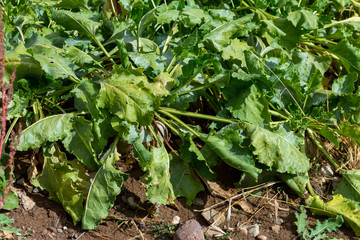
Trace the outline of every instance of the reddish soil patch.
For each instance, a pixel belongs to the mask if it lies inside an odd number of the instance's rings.
[[[11,225],[21,229],[23,239],[122,239],[172,239],[173,233],[178,226],[170,225],[174,216],[180,216],[180,224],[190,219],[196,219],[206,231],[209,225],[197,210],[209,207],[224,200],[213,196],[208,192],[203,192],[198,195],[198,203],[203,202],[203,206],[196,205],[187,206],[182,198],[176,200],[174,206],[159,206],[154,215],[154,206],[146,200],[144,187],[139,180],[142,173],[137,163],[127,164],[119,162],[117,167],[123,171],[128,173],[132,176],[125,182],[121,193],[118,197],[113,208],[109,213],[109,217],[102,222],[96,229],[89,231],[83,231],[80,226],[73,226],[71,218],[65,212],[60,204],[54,201],[48,200],[46,192],[37,192],[30,186],[15,184],[15,187],[24,189],[29,197],[36,202],[35,207],[28,211],[21,207],[10,212],[0,211],[16,221]],[[283,185],[279,184],[263,190],[260,196],[248,198],[247,203],[252,213],[245,212],[238,204],[232,207],[230,223],[222,223],[219,227],[227,232],[231,228],[230,237],[222,239],[255,239],[248,234],[244,235],[236,226],[258,224],[260,228],[260,233],[270,239],[300,239],[296,231],[295,220],[295,214],[298,210],[298,204],[304,204],[304,200],[292,195],[287,196],[282,190]],[[27,178],[26,170],[29,166],[28,155],[16,158],[16,179]],[[221,174],[221,171],[230,171],[221,166],[218,170],[218,176],[226,176],[218,182],[234,190],[230,184],[234,181],[233,176],[238,176],[236,170],[230,174]],[[331,237],[347,239],[358,239],[349,228],[343,227],[336,232],[331,234]],[[276,224],[273,202],[268,200],[276,195],[279,205],[278,218],[282,220],[279,231],[275,231],[271,228]],[[227,215],[227,204],[215,209]],[[133,198],[137,206],[129,206],[128,198]],[[314,226],[316,222],[315,218],[309,217],[310,226]]]

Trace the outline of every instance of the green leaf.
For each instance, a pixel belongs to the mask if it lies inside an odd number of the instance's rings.
[[[226,108],[231,112],[234,117],[247,122],[257,124],[262,124],[270,122],[270,116],[268,112],[268,103],[258,88],[253,84],[248,88],[244,88],[240,90],[239,89],[235,89],[230,86],[224,89],[224,95],[227,99]]]
[[[341,94],[352,93],[355,91],[355,83],[358,79],[358,74],[355,72],[353,72],[348,75],[342,76],[334,80],[334,82],[332,85],[332,91],[337,94]]]
[[[213,179],[217,176],[216,175],[211,169],[208,164],[206,159],[204,157],[191,138],[191,134],[186,134],[183,140],[183,146],[182,144],[179,150],[180,150],[181,155],[184,159],[199,175],[201,177],[205,179]]]
[[[97,16],[94,12],[87,10],[79,12],[73,12],[65,10],[59,10],[51,9],[51,16],[54,21],[67,29],[76,30],[81,34],[84,34],[90,38],[95,38],[96,32],[100,25],[99,21],[92,20],[97,18]]]
[[[52,77],[54,79],[64,79],[70,77],[74,79],[78,79],[74,71],[70,66],[72,63],[71,59],[61,56],[56,48],[52,46],[42,45],[39,44],[32,47],[33,56],[40,64],[45,73]]]
[[[346,136],[350,138],[359,146],[360,146],[360,126],[356,125],[353,125],[348,122],[343,121],[340,126],[340,130],[337,130],[338,133],[342,135]]]
[[[247,15],[243,17],[224,24],[216,28],[212,31],[204,36],[203,41],[204,45],[212,50],[216,52],[221,52],[223,48],[224,47],[230,43],[231,38],[238,30],[242,29],[244,25],[252,20],[254,16],[254,14],[247,14]]]
[[[115,150],[109,155],[92,180],[86,200],[85,204],[84,213],[82,220],[82,229],[93,229],[100,223],[102,219],[107,217],[110,210],[114,204],[116,196],[120,194],[122,185],[124,181],[128,180],[128,175],[121,172],[115,169],[113,165],[114,160],[117,156],[116,147]]]
[[[339,142],[337,136],[335,134],[334,130],[331,129],[327,126],[323,126],[318,133],[329,140],[333,143],[334,143],[335,147],[338,148],[339,146]]]
[[[267,28],[265,30],[264,35],[268,42],[271,44],[280,40],[280,44],[281,44],[289,51],[296,47],[296,45],[299,41],[300,39],[301,31],[293,26],[291,22],[289,20],[281,18],[277,18],[273,20],[269,20],[263,21],[267,24]]]
[[[346,198],[354,203],[357,208],[360,209],[360,170],[341,170],[341,173],[343,177],[341,181],[334,191],[334,194],[340,194],[345,198]]]
[[[24,151],[30,149],[34,149],[38,148],[47,141],[52,142],[56,141],[61,140],[70,135],[70,131],[72,130],[72,125],[71,120],[74,116],[73,112],[72,113],[64,114],[54,115],[41,119],[30,126],[23,131],[22,131],[19,144],[17,148],[20,151]]]
[[[251,139],[251,144],[256,148],[253,152],[258,158],[259,162],[263,164],[280,173],[303,174],[310,169],[309,159],[302,153],[290,142],[282,136],[265,129],[259,126],[253,125],[254,124],[245,123],[245,126],[249,135]]]
[[[97,169],[99,166],[97,159],[96,154],[91,144],[94,138],[92,132],[92,126],[91,122],[87,120],[82,117],[75,117],[71,119],[72,123],[72,128],[70,132],[70,135],[66,137],[63,141],[64,146],[68,152],[75,155],[79,161],[89,168]]]
[[[296,10],[298,11],[294,11],[290,12],[287,18],[287,19],[291,21],[296,28],[301,28],[301,27],[307,30],[317,29],[318,28],[317,15],[313,14],[311,11],[305,10]]]
[[[28,78],[40,79],[41,77],[44,73],[40,65],[27,51],[27,50],[23,44],[19,44],[18,46],[11,51],[6,51],[5,58],[5,66],[7,79],[12,73],[14,68],[16,68],[16,73],[17,79],[20,79],[25,77]]]
[[[308,174],[306,173],[301,173],[297,175],[294,174],[280,173],[279,172],[278,176],[281,180],[282,181],[289,186],[291,190],[292,190],[296,193],[301,197],[305,197],[306,189],[306,185],[309,179]]]
[[[360,50],[348,41],[344,39],[339,42],[332,48],[328,50],[329,52],[334,54],[339,57],[342,61],[350,65],[359,71],[360,71],[360,55],[358,54]]]
[[[170,164],[171,182],[173,186],[175,197],[186,197],[186,205],[190,206],[198,193],[205,190],[203,185],[198,177],[189,165],[173,154],[170,155]]]
[[[121,119],[123,119],[129,122],[135,122],[145,126],[150,124],[154,115],[154,111],[157,107],[159,103],[160,97],[167,94],[167,91],[163,85],[156,83],[149,83],[144,75],[135,75],[127,71],[122,72],[114,75],[108,79],[100,82],[101,86],[100,92],[98,98],[98,108],[107,108],[111,113],[116,115]]]
[[[56,201],[60,202],[63,206],[66,212],[69,213],[73,220],[73,223],[76,224],[82,217],[84,212],[83,201],[83,194],[76,189],[76,183],[78,180],[78,176],[79,170],[73,168],[65,162],[61,162],[61,158],[59,158],[54,155],[51,158],[45,157],[44,162],[42,173],[34,180],[32,182],[33,185],[42,189],[46,189],[49,193],[49,198]]]
[[[154,203],[169,204],[173,202],[176,198],[174,192],[173,187],[170,180],[170,163],[168,154],[164,146],[162,146],[159,148],[151,147],[151,152],[147,151],[143,145],[139,142],[134,145],[134,149],[136,154],[140,159],[140,165],[142,169],[145,173],[146,187],[146,195],[150,202]]]
[[[210,135],[207,137],[201,137],[201,138],[213,152],[217,155],[227,164],[232,167],[245,172],[245,173],[254,178],[258,177],[262,170],[255,166],[255,162],[249,150],[245,148],[242,148],[236,145],[236,139],[235,143],[229,143],[229,141],[225,139],[218,137],[214,135]],[[237,143],[238,145],[241,143]]]
[[[303,236],[303,238],[305,234],[305,237],[309,233],[306,227],[308,224],[308,222],[306,220],[307,216],[306,211],[306,209],[304,205],[301,205],[300,208],[300,215],[299,213],[295,213],[295,214],[297,221],[296,220],[295,224],[297,227],[297,233]]]
[[[180,11],[176,10],[167,10],[167,11],[160,13],[157,19],[158,24],[169,24],[174,21],[179,17],[180,13]]]
[[[343,225],[344,220],[342,216],[341,215],[337,215],[335,219],[334,217],[324,220],[326,221],[320,222],[318,219],[317,221],[315,229],[311,229],[309,238],[312,239],[316,240],[320,240],[324,239],[328,237],[325,233],[335,231]]]
[[[13,191],[13,190],[10,189],[7,196],[6,200],[3,206],[2,205],[2,209],[7,210],[12,210],[19,207],[19,200],[18,198]],[[1,220],[0,222],[1,224]]]
[[[317,215],[323,215],[333,217],[337,215],[341,215],[344,219],[350,226],[353,230],[357,236],[360,236],[360,211],[355,206],[355,205],[341,195],[339,194],[334,195],[332,200],[326,203],[319,196],[311,197],[307,200],[309,206],[312,212]]]

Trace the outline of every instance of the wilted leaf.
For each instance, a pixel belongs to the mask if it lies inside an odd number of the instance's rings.
[[[164,146],[162,146],[159,148],[152,147],[150,152],[145,149],[141,142],[136,142],[134,145],[134,149],[136,154],[140,160],[140,165],[142,169],[145,173],[146,187],[146,195],[149,200],[153,203],[157,203],[166,204],[172,203],[176,198],[174,192],[173,187],[170,180],[170,162],[168,154]]]
[[[360,236],[360,212],[355,206],[355,205],[341,195],[337,193],[332,200],[326,203],[319,196],[311,197],[307,201],[312,212],[317,215],[324,215],[328,216],[333,217],[337,215],[341,215],[344,219],[350,226],[356,234],[358,236]]]

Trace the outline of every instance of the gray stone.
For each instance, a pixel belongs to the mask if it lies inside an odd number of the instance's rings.
[[[60,228],[58,228],[57,231],[59,233],[63,233],[63,230]]]
[[[203,231],[200,224],[195,220],[193,219],[185,222],[175,233],[173,240],[205,240]]]
[[[258,235],[257,238],[259,240],[267,240],[267,237],[264,235]]]
[[[249,234],[253,237],[257,237],[259,235],[260,231],[259,225],[257,224],[256,224],[252,226],[248,229]]]

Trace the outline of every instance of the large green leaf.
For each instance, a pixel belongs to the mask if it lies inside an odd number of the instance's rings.
[[[110,78],[101,82],[101,87],[98,99],[98,107],[108,109],[111,113],[116,115],[121,119],[123,119],[129,122],[136,122],[142,125],[149,125],[154,117],[154,110],[158,107],[159,103],[160,97],[167,94],[165,87],[161,84],[157,83],[149,83],[144,75],[134,75],[133,73],[124,70],[121,73],[115,74]]]
[[[71,68],[72,62],[70,58],[63,57],[55,47],[51,46],[37,44],[32,48],[33,56],[40,64],[42,69],[50,76],[54,79],[62,79],[70,77],[73,79],[78,79],[73,69]]]
[[[76,183],[79,177],[79,170],[73,168],[61,159],[60,155],[56,156],[55,157],[55,153],[52,157],[45,157],[44,162],[42,173],[34,180],[32,182],[33,185],[41,188],[42,189],[46,189],[49,193],[49,198],[56,201],[60,202],[63,206],[66,212],[70,214],[75,225],[82,218],[84,210],[83,203],[83,194],[76,189]]]
[[[253,19],[254,15],[252,14],[248,14],[243,17],[226,23],[216,28],[212,31],[204,36],[203,41],[204,45],[209,48],[216,52],[220,52],[223,48],[224,47],[230,43],[231,36],[235,34],[238,30],[242,29],[246,23],[251,21]]]
[[[115,169],[113,165],[114,161],[117,157],[116,147],[115,149],[116,150],[109,154],[107,158],[103,164],[97,172],[94,178],[92,179],[88,194],[86,198],[84,213],[82,220],[82,229],[93,229],[100,223],[102,219],[107,217],[110,210],[114,204],[116,197],[121,191],[122,183],[128,179],[128,175],[121,172]]]
[[[224,94],[228,101],[227,100],[226,108],[231,112],[234,117],[247,122],[257,124],[262,124],[270,122],[270,116],[268,112],[268,103],[265,98],[255,84],[249,86],[251,87],[240,89],[242,90],[232,88],[232,86],[226,87],[224,90]]]
[[[352,72],[351,74],[339,77],[340,78],[335,79],[333,84],[332,85],[332,91],[337,94],[342,94],[353,93],[355,89],[355,83],[358,79],[358,75],[356,72]]]
[[[51,16],[53,20],[67,29],[76,30],[81,34],[84,34],[90,38],[95,39],[96,31],[100,26],[101,25],[99,21],[97,20],[95,21],[93,20],[97,18],[97,14],[94,14],[94,12],[87,10],[79,12],[73,12],[65,10],[58,10],[52,9],[51,12]]]
[[[25,151],[25,150],[38,148],[47,141],[52,142],[56,141],[61,140],[70,135],[70,131],[73,129],[71,120],[74,116],[73,112],[72,113],[64,114],[54,115],[41,119],[22,131],[19,144],[17,149],[20,151]]]
[[[236,146],[241,143],[236,143],[236,139],[234,144],[223,138],[218,137],[215,135],[210,135],[207,137],[203,137],[201,138],[211,150],[223,160],[227,164],[232,167],[245,172],[245,173],[254,178],[258,177],[262,170],[255,166],[255,162],[253,158],[249,149]]]
[[[173,202],[176,198],[174,192],[173,187],[170,180],[170,165],[169,156],[164,146],[162,146],[159,148],[152,147],[150,152],[146,150],[142,143],[138,142],[134,144],[134,149],[136,154],[140,160],[140,165],[142,169],[145,173],[146,187],[146,195],[149,200],[153,203],[169,204]]]
[[[68,152],[74,154],[80,162],[81,161],[86,166],[90,168],[96,169],[100,166],[97,160],[96,154],[91,144],[94,138],[92,132],[92,126],[91,122],[87,120],[82,117],[74,117],[72,119],[73,127],[71,131],[69,136],[68,136],[62,141],[64,145]]]
[[[350,226],[353,230],[357,236],[360,236],[360,211],[355,206],[355,205],[339,194],[333,196],[332,200],[326,203],[318,196],[308,198],[308,203],[311,210],[314,214],[319,215],[323,215],[333,217],[336,215],[341,215]]]
[[[253,125],[254,124],[245,123],[245,126],[249,135],[251,139],[251,143],[255,148],[254,154],[258,157],[258,161],[266,165],[272,169],[280,173],[303,174],[307,172],[310,168],[309,159],[302,153],[294,145],[281,135],[274,133],[259,126]]]
[[[205,191],[204,187],[199,178],[194,172],[194,171],[189,165],[179,158],[173,154],[170,155],[170,166],[171,182],[173,186],[175,197],[186,197],[186,205],[191,205],[196,196],[200,191]]]

